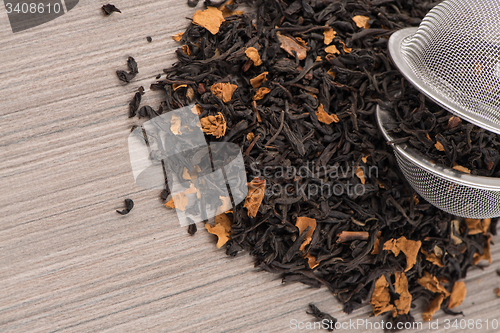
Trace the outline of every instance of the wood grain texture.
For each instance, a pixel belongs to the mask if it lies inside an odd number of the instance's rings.
[[[142,85],[147,89],[144,104],[157,105],[160,96],[148,89],[154,77],[173,62],[176,44],[170,37],[184,30],[195,9],[189,8],[184,1],[124,0],[115,4],[123,11],[104,18],[100,7],[108,1],[80,1],[78,6],[58,19],[23,32],[12,34],[4,7],[0,7],[0,268],[0,332],[298,332],[290,328],[290,320],[310,322],[311,318],[305,313],[309,301],[343,321],[367,319],[378,323],[382,318],[369,318],[370,308],[366,306],[349,316],[341,312],[339,304],[325,288],[313,289],[300,284],[282,285],[278,277],[256,270],[248,254],[231,259],[214,247],[215,240],[200,224],[198,233],[191,237],[179,226],[175,215],[163,207],[157,190],[143,190],[135,185],[128,157],[127,136],[134,121],[126,118],[128,103],[136,89]],[[467,279],[468,296],[460,307],[466,314],[465,319],[500,319],[500,299],[492,292],[500,283],[495,271],[500,265],[500,248],[498,244],[493,247],[494,264],[484,270],[472,269]],[[116,79],[115,70],[126,69],[127,56],[133,56],[139,64],[139,75],[126,86]],[[135,208],[128,216],[121,216],[116,213],[128,196],[135,201]],[[422,306],[413,311],[419,322]],[[383,330],[358,329],[354,332],[379,332]],[[435,319],[453,318],[439,312]],[[445,330],[441,323],[439,332],[452,332],[458,330]],[[428,332],[425,323],[422,329],[411,332]],[[146,36],[152,36],[153,43],[146,42]]]

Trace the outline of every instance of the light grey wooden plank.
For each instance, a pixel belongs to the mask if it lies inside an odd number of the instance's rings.
[[[314,289],[298,284],[282,286],[276,276],[253,269],[252,260],[247,254],[231,259],[214,246],[214,238],[199,225],[199,231],[193,238],[179,225],[174,215],[161,205],[158,190],[143,190],[135,185],[128,160],[127,139],[130,126],[137,121],[127,119],[127,105],[135,90],[142,85],[148,90],[156,74],[173,63],[176,44],[170,37],[183,30],[194,10],[186,6],[184,1],[139,1],[125,0],[116,5],[123,11],[104,18],[99,7],[105,2],[81,1],[76,8],[56,20],[24,32],[12,34],[5,11],[0,8],[0,60],[0,97],[0,265],[0,332],[194,332],[291,332],[290,321],[311,322],[305,311],[308,303],[313,302],[342,321],[368,319],[378,323],[382,318],[369,318],[370,307],[363,307],[350,316],[342,313],[339,304],[325,288]],[[493,271],[499,266],[500,248],[494,245],[494,265],[484,270],[472,269],[467,279],[468,297],[460,308],[467,314],[466,319],[499,319],[500,299],[493,294],[493,289],[500,286],[500,279]],[[126,68],[126,59],[130,54],[138,61],[140,73],[132,83],[124,85],[117,80],[114,71]],[[129,216],[120,216],[113,210],[121,208],[125,197],[132,197],[137,205]],[[152,91],[144,95],[144,103],[157,104],[160,96]],[[441,321],[451,317],[438,313],[435,318]],[[146,42],[145,36],[153,36],[153,43]],[[421,305],[415,316],[420,321]],[[372,332],[364,329],[355,332]]]

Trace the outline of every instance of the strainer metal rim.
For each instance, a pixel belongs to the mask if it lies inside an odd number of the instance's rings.
[[[458,184],[484,190],[500,191],[500,178],[494,177],[489,177],[473,175],[457,171],[453,169],[433,162],[417,150],[404,143],[389,143],[398,153],[408,160],[425,170],[437,176]],[[376,112],[377,124],[384,137],[387,141],[391,141],[395,139],[387,132],[387,125],[394,121],[390,114],[379,105],[377,105]]]
[[[391,35],[388,44],[388,48],[390,55],[396,66],[405,78],[417,89],[437,104],[454,114],[467,121],[484,129],[500,135],[500,127],[493,122],[476,114],[469,111],[460,105],[446,98],[416,75],[406,61],[401,50],[403,40],[413,35],[418,31],[419,27],[411,27],[399,30]]]

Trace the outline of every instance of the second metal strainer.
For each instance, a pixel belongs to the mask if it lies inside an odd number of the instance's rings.
[[[409,28],[398,31],[391,36],[388,47],[392,58],[398,68],[410,83],[432,100],[447,110],[468,121],[487,130],[500,134],[500,0],[446,0],[433,8],[426,16],[418,28]],[[453,215],[476,219],[500,217],[500,179],[470,175],[441,165],[437,165],[419,152],[404,144],[393,145],[398,164],[410,184],[422,197],[435,206]],[[386,129],[394,125],[388,112],[378,108],[377,115],[379,126],[388,142],[392,140]]]

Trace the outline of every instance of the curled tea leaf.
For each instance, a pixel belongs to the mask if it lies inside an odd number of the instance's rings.
[[[105,15],[109,15],[114,12],[122,13],[121,12],[115,5],[109,4],[107,4],[102,6],[102,9],[105,14]]]
[[[116,210],[119,214],[124,215],[128,214],[133,208],[134,207],[134,203],[132,199],[127,198],[126,200],[125,198],[125,203],[126,209],[119,211],[121,210]]]

